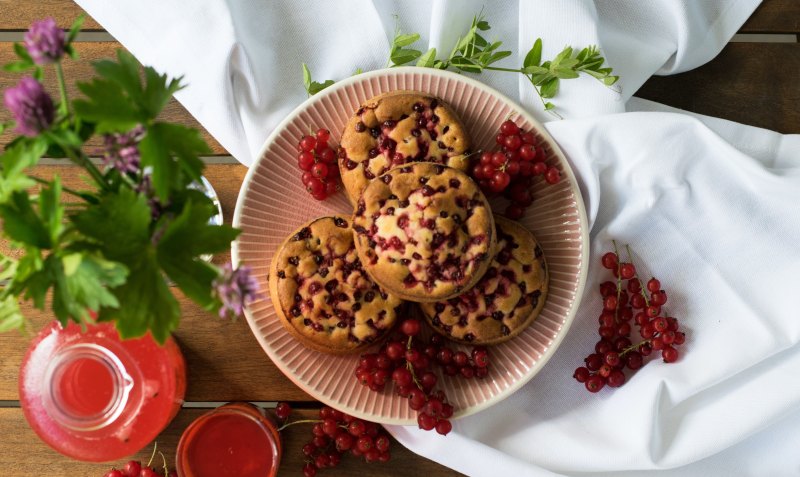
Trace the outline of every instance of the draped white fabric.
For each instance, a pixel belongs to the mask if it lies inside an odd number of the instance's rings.
[[[182,103],[241,163],[250,164],[273,127],[305,98],[300,63],[307,62],[316,80],[347,78],[357,67],[366,70],[384,67],[394,28],[422,34],[420,50],[432,45],[446,52],[482,6],[492,29],[488,34],[515,52],[500,66],[517,66],[537,37],[544,39],[544,57],[552,57],[566,45],[598,44],[621,81],[615,90],[589,77],[564,81],[555,102],[563,121],[544,113],[530,85],[520,75],[490,71],[477,77],[513,98],[544,122],[577,171],[590,218],[592,259],[585,297],[568,336],[544,370],[515,395],[484,412],[455,422],[454,432],[446,438],[409,427],[391,427],[391,432],[410,449],[470,475],[797,475],[800,471],[800,382],[794,377],[800,365],[800,314],[794,300],[800,269],[800,211],[800,138],[674,110],[630,96],[653,74],[672,74],[695,68],[714,57],[756,7],[759,0],[575,0],[549,1],[403,0],[277,1],[189,0],[121,2],[78,0],[81,5],[142,61],[174,75],[184,74],[190,86],[178,95]],[[641,272],[658,276],[669,293],[668,308],[687,330],[686,351],[675,365],[652,360],[621,388],[591,395],[570,377],[597,341],[597,317],[601,308],[597,287],[603,273],[597,262],[613,238],[634,245]]]

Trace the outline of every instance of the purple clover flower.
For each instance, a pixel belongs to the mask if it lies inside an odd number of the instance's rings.
[[[51,17],[40,21],[34,22],[24,36],[24,43],[25,47],[35,63],[40,65],[52,63],[59,60],[63,57],[65,50],[65,35],[64,31],[57,27],[55,20]]]
[[[104,165],[118,170],[121,174],[130,173],[138,173],[140,166],[140,156],[138,147],[138,143],[142,140],[145,134],[145,129],[141,124],[131,130],[125,133],[104,134],[104,146],[105,148],[103,158]]]
[[[17,124],[16,132],[28,136],[35,136],[50,126],[54,120],[55,110],[53,101],[40,82],[31,77],[23,77],[18,86],[7,89],[4,93],[4,105],[11,111]]]
[[[223,303],[218,313],[221,318],[242,316],[246,304],[255,300],[260,297],[258,280],[252,275],[250,267],[243,265],[234,270],[231,263],[226,263],[222,268],[219,277],[213,281],[214,294]]]

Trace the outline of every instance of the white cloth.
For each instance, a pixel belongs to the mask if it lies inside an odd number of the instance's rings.
[[[800,138],[680,112],[630,97],[653,74],[672,74],[699,66],[715,56],[758,4],[758,0],[641,0],[536,2],[527,0],[501,0],[487,4],[486,15],[493,27],[490,33],[516,53],[500,65],[516,66],[537,37],[543,37],[545,57],[551,57],[565,45],[598,44],[620,80],[618,92],[588,77],[565,81],[554,102],[565,120],[552,122],[523,78],[507,73],[487,73],[477,77],[518,101],[543,121],[568,156],[580,180],[591,222],[592,263],[584,299],[570,332],[547,366],[516,395],[481,413],[455,422],[454,432],[446,438],[407,427],[391,427],[393,434],[410,449],[470,475],[797,475],[800,471],[800,382],[793,375],[800,365],[800,315],[793,300],[800,266],[796,244],[800,242]],[[307,62],[316,80],[345,78],[358,66],[366,70],[383,67],[396,19],[403,32],[421,32],[424,44],[446,51],[485,2],[446,0],[341,0],[337,2],[191,0],[120,2],[77,0],[81,5],[142,61],[172,74],[185,74],[190,87],[178,94],[180,101],[240,161],[249,165],[274,125],[304,99],[300,63]],[[570,377],[597,339],[599,255],[610,248],[611,237],[635,247],[641,272],[658,276],[669,293],[668,310],[682,322],[689,337],[677,364],[650,362],[621,388],[591,395]]]

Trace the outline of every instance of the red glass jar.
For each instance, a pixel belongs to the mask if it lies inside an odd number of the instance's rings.
[[[85,331],[74,322],[65,328],[55,321],[41,331],[28,350],[21,367],[19,379],[20,398],[25,417],[30,425],[43,441],[62,454],[79,460],[100,462],[114,460],[136,453],[151,442],[174,418],[182,404],[186,386],[185,363],[177,344],[170,338],[162,347],[148,335],[140,339],[122,340],[111,323],[87,324]]]
[[[196,420],[185,430],[180,439],[176,453],[176,470],[181,477],[274,477],[277,473],[282,453],[282,445],[277,427],[272,419],[261,409],[248,403],[229,403],[207,413]]]

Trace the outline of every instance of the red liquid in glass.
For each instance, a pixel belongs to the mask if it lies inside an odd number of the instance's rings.
[[[183,477],[267,477],[276,475],[281,455],[281,447],[278,432],[271,420],[260,409],[245,403],[233,403],[221,407],[202,416],[190,425],[184,433],[178,446],[177,455],[177,471]]]
[[[185,364],[179,349],[171,338],[161,347],[149,336],[131,340],[120,340],[112,324],[87,325],[85,333],[76,323],[63,328],[55,321],[43,330],[33,342],[22,364],[19,381],[21,402],[26,419],[42,440],[62,454],[84,461],[112,461],[136,453],[151,442],[167,425],[179,410],[185,391]]]

